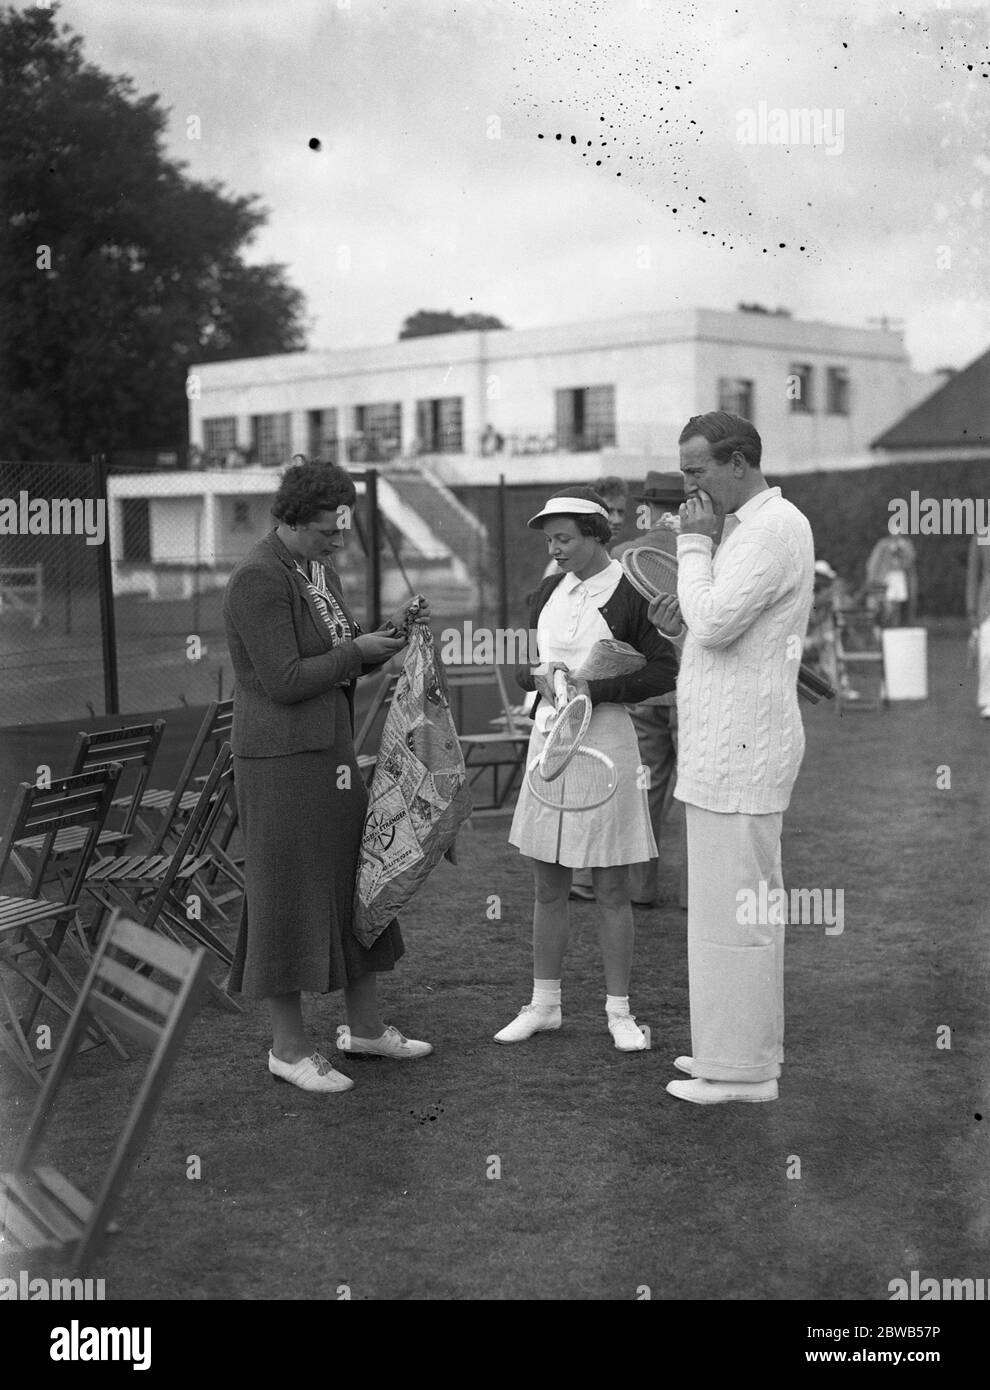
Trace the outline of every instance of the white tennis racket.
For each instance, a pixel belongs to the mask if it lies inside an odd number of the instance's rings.
[[[558,667],[554,672],[553,681],[556,698],[557,714],[549,730],[542,750],[537,761],[539,775],[546,782],[551,782],[561,775],[577,752],[592,716],[592,705],[587,695],[579,694],[568,700],[567,691],[566,672]]]
[[[592,710],[590,699],[582,693],[568,700],[566,673],[560,667],[553,673],[558,712],[539,755],[529,765],[526,781],[537,801],[555,810],[586,811],[601,805],[614,795],[618,781],[613,761],[598,750],[582,746],[580,742],[590,722]]]
[[[628,580],[643,597],[650,601],[663,594],[677,594],[678,563],[677,558],[651,545],[632,546],[621,554],[620,562]],[[810,703],[817,703],[823,698],[834,699],[835,691],[828,681],[802,663],[797,674],[798,695]]]
[[[589,811],[602,805],[614,796],[618,783],[617,771],[613,761],[597,749],[581,746],[573,754],[564,773],[551,781],[546,781],[538,771],[539,758],[534,759],[530,765],[527,780],[529,788],[536,800],[546,806],[558,811],[578,812]]]
[[[620,556],[620,562],[626,576],[635,589],[650,602],[661,594],[677,594],[678,564],[676,557],[655,547],[644,544],[627,548]]]

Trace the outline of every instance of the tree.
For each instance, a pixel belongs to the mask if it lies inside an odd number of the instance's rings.
[[[509,327],[498,318],[484,314],[470,313],[458,316],[451,311],[420,310],[406,318],[399,332],[399,340],[423,336],[466,331],[482,331],[492,329],[503,329]]]
[[[303,296],[285,280],[284,266],[244,264],[242,251],[268,217],[254,196],[229,196],[220,183],[193,181],[163,153],[167,114],[156,95],[138,97],[129,78],[109,76],[84,60],[81,37],[56,24],[57,10],[7,8],[0,10],[0,444],[0,457],[11,459],[84,459],[98,451],[182,447],[187,437],[186,375],[190,363],[304,348]]]

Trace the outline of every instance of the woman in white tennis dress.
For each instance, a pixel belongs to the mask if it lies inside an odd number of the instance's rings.
[[[569,894],[573,869],[590,868],[593,876],[606,987],[606,1016],[616,1046],[624,1051],[642,1050],[647,1043],[628,1006],[634,934],[628,868],[658,855],[647,806],[647,772],[642,766],[635,729],[625,706],[673,690],[677,676],[674,649],[649,621],[647,603],[626,580],[620,564],[608,555],[611,533],[604,501],[589,488],[578,487],[553,497],[527,525],[544,533],[549,554],[561,571],[545,578],[531,600],[530,627],[536,629],[541,666],[536,673],[524,667],[517,677],[522,688],[541,692],[526,760],[538,756],[553,718],[552,670],[561,665],[568,671],[569,694],[582,691],[590,697],[594,711],[582,743],[607,755],[616,765],[618,784],[614,797],[591,811],[557,810],[541,804],[523,781],[508,840],[532,863],[535,881],[534,926],[534,987],[531,1001],[494,1039],[502,1043],[518,1042],[561,1026],[561,972],[569,931]],[[577,674],[598,641],[607,639],[626,642],[642,654],[646,664],[630,674],[586,681]]]

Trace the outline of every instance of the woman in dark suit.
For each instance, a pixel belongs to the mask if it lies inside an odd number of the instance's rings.
[[[376,973],[391,970],[405,949],[395,920],[369,949],[359,944],[352,932],[354,888],[367,802],[353,747],[353,701],[355,681],[403,648],[408,607],[377,632],[362,634],[346,606],[331,556],[345,544],[357,492],[347,472],[333,465],[302,463],[285,471],[272,508],[277,525],[234,569],[225,591],[224,616],[235,681],[232,739],[239,820],[244,840],[246,891],[230,984],[231,990],[267,1000],[274,1032],[268,1067],[273,1076],[312,1091],[344,1091],[354,1082],[331,1066],[306,1035],[300,993],[344,990],[347,1024],[338,1029],[338,1050],[404,1059],[428,1055],[432,1048],[384,1025],[377,1006]],[[419,600],[419,616],[429,615],[425,600]]]

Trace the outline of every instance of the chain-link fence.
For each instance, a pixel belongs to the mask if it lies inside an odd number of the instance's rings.
[[[990,453],[978,457],[927,463],[885,463],[858,470],[775,475],[770,468],[765,477],[806,515],[813,530],[816,558],[827,558],[853,593],[861,592],[868,580],[867,562],[877,541],[889,535],[889,524],[899,498],[906,507],[911,498],[942,516],[944,499],[965,499],[975,518],[985,515],[990,494]],[[485,524],[489,542],[482,574],[488,577],[495,616],[502,627],[526,622],[527,596],[536,588],[548,560],[543,537],[527,529],[526,520],[540,510],[548,497],[565,489],[566,481],[553,480],[523,484],[454,486],[456,497]],[[911,534],[917,572],[919,618],[956,618],[963,616],[967,558],[971,543],[971,529],[950,529],[936,521]],[[634,539],[645,513],[636,506],[645,482],[646,467],[640,479],[627,479],[628,497],[624,523],[615,543]],[[661,471],[676,472],[676,466],[665,465]]]
[[[223,589],[235,565],[271,526],[270,506],[281,476],[277,470],[245,470],[241,478],[230,476],[219,493],[203,485],[202,476],[185,470],[109,471],[104,464],[45,464],[0,462],[0,728],[120,714],[131,716],[205,703],[232,694],[232,678],[222,616]],[[354,517],[355,537],[342,562],[342,577],[358,620],[367,627],[379,621],[386,546],[377,511],[375,474],[355,473],[361,493]]]
[[[232,694],[232,676],[222,622],[223,591],[234,565],[267,532],[281,469],[254,467],[207,474],[193,470],[74,464],[0,463],[0,728],[112,714],[149,714]],[[437,635],[454,627],[465,633],[464,660],[473,660],[468,625],[475,631],[526,626],[528,599],[547,567],[546,544],[525,523],[563,483],[543,478],[535,461],[532,481],[444,486],[425,468],[401,459],[380,469],[351,470],[360,492],[352,533],[338,564],[347,599],[365,628],[420,590],[430,597]],[[818,555],[830,560],[853,590],[863,582],[863,568],[876,537],[884,534],[892,495],[985,495],[985,460],[937,465],[886,465],[853,473],[799,475],[778,480],[812,522]],[[917,538],[920,612],[924,615],[961,613],[968,537]],[[622,540],[637,535],[639,481],[631,480]]]
[[[3,726],[54,721],[74,715],[85,717],[105,712],[104,645],[105,626],[101,609],[101,567],[106,539],[106,509],[102,502],[98,469],[88,464],[0,463],[0,722]]]

